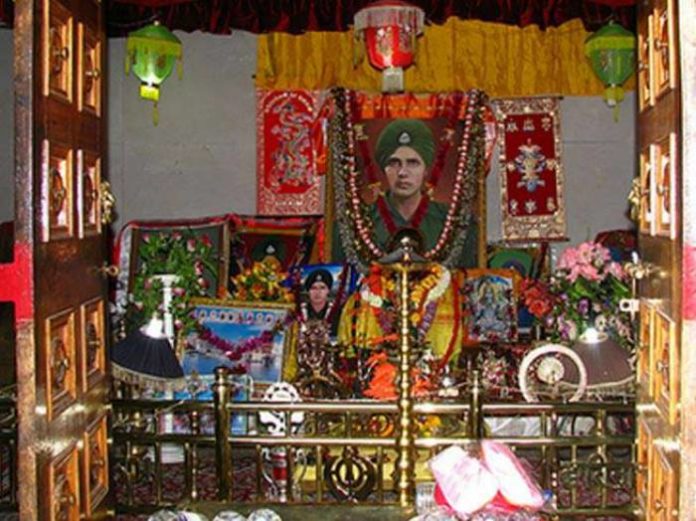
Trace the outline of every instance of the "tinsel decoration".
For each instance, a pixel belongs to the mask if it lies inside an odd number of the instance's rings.
[[[373,238],[372,224],[369,218],[369,207],[360,197],[362,173],[357,170],[357,149],[354,128],[356,124],[351,91],[338,87],[333,92],[335,111],[331,123],[331,149],[336,215],[341,243],[347,260],[366,273],[368,265],[386,254]],[[486,94],[472,88],[465,96],[463,126],[458,152],[456,171],[452,192],[443,229],[434,247],[424,253],[426,258],[452,268],[462,252],[469,228],[473,223],[472,213],[478,187],[478,180],[484,167],[485,147],[485,131],[483,115],[487,99]]]

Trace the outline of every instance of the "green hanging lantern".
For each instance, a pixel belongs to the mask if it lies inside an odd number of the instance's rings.
[[[618,105],[624,98],[623,84],[633,73],[635,69],[635,52],[636,40],[635,35],[612,21],[587,38],[584,46],[586,55],[590,62],[595,74],[599,77],[606,87],[604,98],[607,104],[614,109],[614,117],[618,120]]]
[[[141,81],[140,92],[141,97],[154,102],[153,113],[153,122],[157,126],[159,118],[158,112],[159,88],[160,84],[171,75],[175,64],[178,60],[178,77],[182,78],[182,43],[170,30],[156,22],[129,34],[127,40],[126,63],[126,75],[132,69],[134,73]]]

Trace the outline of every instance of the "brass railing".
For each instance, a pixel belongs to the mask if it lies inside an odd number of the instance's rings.
[[[518,403],[482,403],[479,386],[475,385],[463,400],[439,403],[413,402],[411,412],[414,428],[411,448],[398,444],[400,409],[395,402],[335,401],[284,403],[231,401],[228,375],[219,370],[214,388],[214,401],[114,400],[112,470],[117,512],[147,513],[164,507],[206,501],[308,504],[346,503],[402,504],[404,483],[430,481],[425,462],[438,451],[452,444],[474,446],[480,435],[507,443],[527,464],[542,488],[552,492],[555,504],[550,518],[619,516],[632,519],[635,510],[634,483],[635,464],[632,402],[613,402],[534,404]],[[403,450],[412,451],[412,464],[401,482],[398,466]],[[286,429],[269,433],[269,424],[284,425]]]

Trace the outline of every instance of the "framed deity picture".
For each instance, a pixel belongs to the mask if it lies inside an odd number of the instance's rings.
[[[193,313],[199,324],[198,331],[187,338],[187,346],[182,362],[182,366],[186,375],[196,374],[203,378],[213,374],[215,369],[220,366],[228,367],[234,372],[244,373],[250,377],[256,386],[263,386],[291,378],[295,370],[295,362],[292,358],[295,338],[295,329],[289,320],[295,304],[286,304],[203,299],[194,301],[195,307]]]
[[[463,287],[463,292],[466,300],[465,307],[466,335],[465,344],[473,344],[497,342],[509,342],[517,340],[518,330],[517,302],[520,277],[515,269],[475,269],[467,271]]]

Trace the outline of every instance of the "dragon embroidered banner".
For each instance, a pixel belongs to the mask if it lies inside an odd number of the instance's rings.
[[[325,172],[326,140],[324,132],[326,117],[322,114],[325,96],[320,91],[298,90],[289,91],[257,89],[257,213],[263,215],[283,215],[316,214],[323,212],[323,176]]]
[[[554,97],[500,99],[493,102],[498,123],[500,149],[499,168],[501,191],[502,233],[503,239],[509,241],[540,241],[565,240],[566,224],[564,197],[564,182],[561,153],[559,98]]]

